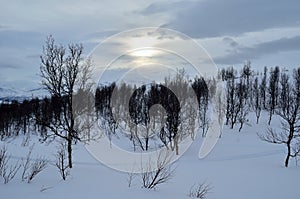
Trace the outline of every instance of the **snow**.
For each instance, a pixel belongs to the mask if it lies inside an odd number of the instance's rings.
[[[128,174],[111,169],[100,163],[88,152],[83,144],[78,144],[74,146],[74,167],[66,181],[62,181],[56,168],[50,164],[42,173],[38,174],[34,180],[29,184],[25,182],[21,182],[21,172],[10,182],[4,185],[0,180],[0,188],[1,198],[61,198],[65,197],[72,198],[132,198],[155,199],[164,199],[168,198],[177,199],[189,198],[188,193],[192,185],[206,181],[213,187],[207,198],[212,199],[242,199],[264,198],[279,199],[285,198],[294,199],[299,198],[300,194],[299,184],[300,174],[300,166],[297,166],[294,159],[291,160],[289,168],[284,168],[285,148],[283,145],[277,145],[264,142],[258,138],[257,133],[262,132],[267,128],[267,113],[263,112],[259,124],[254,124],[255,116],[251,112],[250,119],[251,125],[245,125],[241,132],[238,132],[238,127],[232,130],[225,126],[222,136],[211,152],[203,159],[198,159],[198,153],[201,146],[202,138],[198,135],[195,141],[182,157],[175,162],[176,169],[174,177],[167,183],[160,186],[155,190],[147,190],[142,187],[140,176],[136,175],[130,188],[127,182]],[[24,147],[21,144],[24,138],[21,136],[15,139],[0,142],[0,147],[5,144],[8,149],[8,153],[12,154],[14,161],[20,160],[21,157],[25,157],[30,146],[34,143],[33,158],[39,155],[46,157],[49,161],[53,163],[57,143],[42,144],[32,135],[29,145]],[[275,128],[279,127],[280,123],[278,119],[274,117],[271,124]]]

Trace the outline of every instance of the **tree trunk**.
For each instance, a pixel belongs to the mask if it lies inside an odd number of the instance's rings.
[[[149,145],[149,128],[146,124],[146,134],[145,143],[146,147],[145,145],[146,151],[148,151]]]
[[[272,124],[271,123],[272,117],[272,110],[270,110],[269,118],[268,125]]]
[[[69,138],[67,142],[68,147],[67,145],[68,155],[68,160],[69,168],[72,168],[73,164],[72,163],[72,140],[70,136],[69,137]]]
[[[291,155],[291,151],[290,142],[288,141],[287,145],[288,151],[285,162],[285,167],[288,167],[290,155]]]
[[[242,130],[244,122],[241,122],[240,125],[239,132]]]
[[[233,129],[234,127],[234,122],[232,120],[231,124],[231,127],[229,128]]]
[[[68,106],[70,118],[70,126],[68,132],[69,130],[68,135],[68,147],[67,145],[68,149],[68,156],[69,168],[71,168],[73,167],[72,160],[72,141],[75,135],[74,128],[75,121],[74,120],[73,110],[72,106],[73,100],[73,96],[72,94],[73,92],[74,91],[70,92],[68,98],[69,96],[69,103],[68,101],[69,108]]]
[[[294,133],[295,131],[292,123],[288,124],[290,125],[290,131],[287,142],[286,144],[288,149],[287,156],[285,162],[285,167],[288,167],[290,156],[291,158],[291,144],[292,140],[294,137]]]

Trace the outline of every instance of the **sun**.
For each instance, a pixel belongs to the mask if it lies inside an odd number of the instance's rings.
[[[158,54],[159,52],[156,50],[152,49],[148,49],[142,48],[144,49],[138,49],[130,53],[131,56],[138,57],[152,57]]]

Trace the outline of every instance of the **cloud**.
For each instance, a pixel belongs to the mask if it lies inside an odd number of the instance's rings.
[[[21,66],[15,65],[14,64],[9,62],[5,62],[1,61],[0,64],[0,71],[4,69],[17,69]]]
[[[1,24],[0,25],[0,31],[2,29],[6,29],[10,27],[5,25]]]
[[[158,28],[154,31],[150,32],[147,33],[148,36],[156,37],[159,40],[170,40],[181,39],[185,40],[187,38],[185,37],[181,34],[176,34],[176,32],[172,32],[172,35],[169,30],[161,29],[162,28]]]
[[[30,70],[37,70],[38,62],[38,58],[33,56],[41,53],[43,43],[45,39],[44,35],[36,32],[28,31],[6,30],[2,30],[4,31],[0,31],[0,69],[18,69],[25,68],[29,71]]]
[[[29,59],[35,59],[35,60],[40,58],[40,54],[30,54],[32,55],[27,55],[26,58]]]
[[[251,47],[247,47],[238,45],[230,51],[230,53],[224,56],[214,58],[214,61],[219,64],[224,64],[228,65],[233,64],[242,63],[246,60],[251,60],[258,59],[267,55],[275,54],[273,55],[275,55],[282,52],[299,51],[300,51],[300,36],[295,36],[297,37],[287,38],[283,38],[276,40],[271,41],[257,44]],[[226,38],[225,41],[230,41],[230,38]]]
[[[152,15],[160,13],[164,13],[164,12],[168,11],[168,8],[171,8],[173,12],[176,11],[178,11],[187,6],[187,4],[191,3],[193,2],[185,1],[180,1],[176,2],[159,2],[153,3],[149,5],[144,9],[141,12],[140,10],[140,14],[147,15]]]
[[[161,12],[169,13],[171,20],[164,26],[178,30],[194,38],[214,37],[228,35],[238,35],[243,33],[263,30],[272,28],[283,27],[296,26],[300,24],[300,19],[299,10],[300,2],[297,0],[284,1],[286,0],[279,0],[275,2],[271,0],[267,0],[263,1],[259,0],[229,0],[225,1],[211,0],[204,0],[206,1],[194,2],[185,2],[185,1],[173,3],[153,3],[140,13],[147,15],[155,14]]]
[[[32,48],[32,47],[36,48],[37,46],[41,46],[45,39],[45,35],[37,32],[31,31],[27,31],[9,30],[2,30],[4,31],[0,31],[0,48],[8,47],[11,48]]]
[[[239,44],[239,43],[230,37],[225,37],[221,40],[226,43],[228,43],[232,48],[233,46],[233,48],[238,46]]]

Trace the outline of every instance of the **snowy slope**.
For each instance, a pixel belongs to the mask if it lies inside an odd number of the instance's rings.
[[[15,96],[17,93],[15,90],[7,88],[4,88],[0,87],[0,97],[3,98],[1,97]]]
[[[7,100],[9,101],[14,100],[21,101],[25,99],[31,99],[36,97],[41,98],[48,95],[47,91],[41,88],[37,88],[33,89],[23,90],[12,88],[0,87],[0,100],[3,101]]]
[[[267,113],[263,113],[260,124],[246,125],[239,134],[238,129],[231,130],[226,126],[222,137],[213,150],[206,158],[199,160],[197,156],[201,143],[200,135],[185,154],[176,163],[176,170],[174,178],[166,184],[161,185],[155,190],[148,190],[141,188],[141,180],[139,176],[134,177],[133,185],[129,188],[127,182],[128,175],[108,168],[95,160],[87,151],[82,143],[74,147],[74,167],[71,172],[71,176],[66,181],[62,181],[55,167],[50,165],[29,184],[20,181],[20,174],[11,182],[5,185],[0,182],[0,188],[1,198],[30,198],[34,199],[47,198],[114,198],[112,199],[123,198],[164,199],[168,198],[177,199],[189,198],[188,193],[190,188],[193,184],[205,181],[211,184],[213,188],[208,196],[209,199],[251,199],[255,198],[274,199],[280,199],[284,198],[293,199],[299,198],[300,194],[299,184],[300,174],[300,166],[296,166],[295,161],[292,160],[289,168],[284,168],[283,163],[285,155],[285,150],[284,146],[271,144],[263,142],[258,138],[257,133],[266,130]],[[50,161],[54,161],[55,143],[49,145],[41,144],[32,136],[30,144],[35,144],[33,157],[38,154],[47,157]],[[25,155],[29,146],[25,147],[21,147],[22,138],[18,138],[6,143],[9,151],[13,155],[16,160]],[[271,126],[275,127],[279,125],[279,121],[274,119]],[[250,121],[254,121],[254,115],[252,115]],[[0,142],[1,146],[5,142]]]

